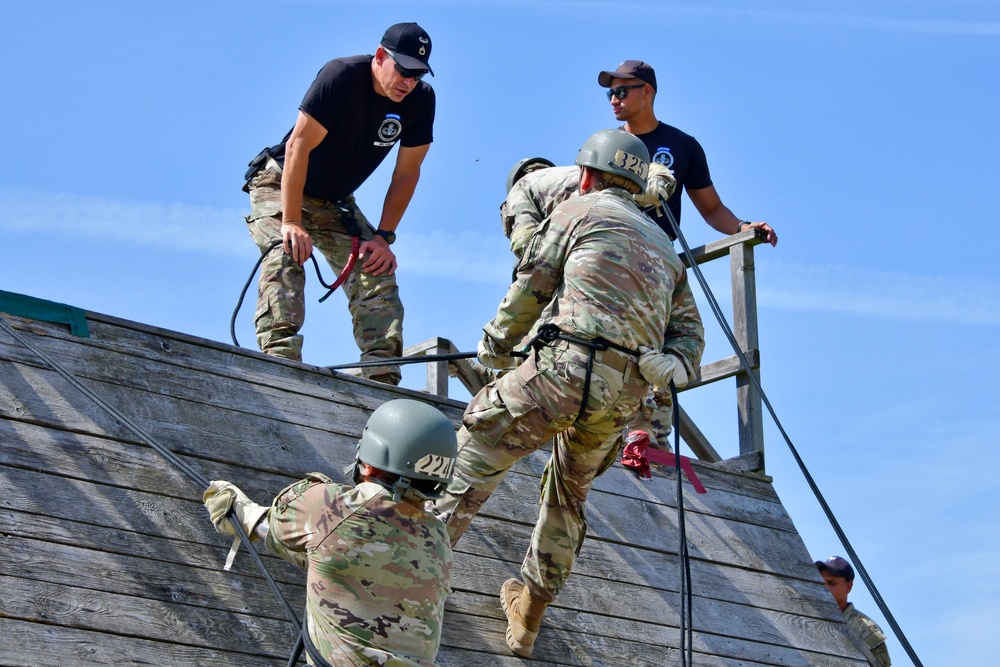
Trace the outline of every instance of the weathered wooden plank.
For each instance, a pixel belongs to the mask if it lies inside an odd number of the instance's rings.
[[[644,582],[613,582],[583,575],[575,571],[559,597],[546,613],[546,623],[551,627],[585,632],[588,637],[594,635],[623,640],[644,635],[654,643],[677,647],[678,637],[680,598],[677,592],[651,588]],[[703,597],[697,589],[693,602],[695,631],[706,637],[726,637],[746,644],[739,654],[712,651],[708,642],[701,650],[736,657],[762,659],[763,654],[756,655],[750,645],[760,642],[792,649],[842,657],[850,654],[852,647],[844,644],[841,629],[844,623],[842,617],[826,619],[774,611],[758,605],[754,599],[742,604]],[[486,593],[494,592],[493,596],[455,597],[450,604],[466,613],[504,619],[495,598],[504,579],[517,575],[506,566],[487,559],[459,558],[454,588],[462,591],[464,585],[481,586],[483,582],[489,582]],[[485,604],[482,608],[462,606],[471,602]]]
[[[356,396],[342,392],[331,396],[317,396],[293,392],[272,386],[269,375],[251,374],[238,378],[204,374],[192,385],[190,370],[170,363],[108,352],[92,346],[81,352],[79,344],[59,339],[44,339],[54,341],[46,352],[51,359],[95,389],[113,385],[154,397],[158,396],[214,406],[225,406],[229,411],[347,434],[357,433],[363,427],[369,413],[381,403],[374,400],[360,402]],[[48,368],[42,361],[19,346],[0,346],[0,358],[36,368]],[[341,384],[317,372],[316,379],[337,386]],[[460,412],[448,405],[445,410],[459,416]]]
[[[59,590],[70,604],[42,622],[29,615],[14,622],[36,631],[62,633],[52,643],[74,651],[89,632],[80,620],[99,624],[110,600],[126,599],[136,606],[141,639],[127,639],[125,651],[167,635],[191,613],[189,635],[214,640],[213,623],[255,621],[288,625],[245,554],[238,558],[234,574],[217,570],[228,546],[207,522],[197,489],[109,417],[95,414],[87,399],[9,337],[0,335],[0,481],[8,491],[0,508],[6,551],[0,555],[1,586],[26,586],[17,594],[22,612],[42,608],[29,600]],[[311,469],[326,470],[353,459],[354,442],[370,410],[389,398],[407,394],[440,404],[456,423],[463,405],[340,375],[179,334],[98,316],[91,326],[96,338],[81,342],[55,326],[21,319],[19,329],[125,408],[127,414],[209,478],[231,478],[264,503],[288,481]],[[441,665],[656,665],[677,663],[678,571],[673,470],[656,470],[653,481],[641,482],[618,465],[598,480],[588,503],[589,534],[569,582],[548,615],[534,661],[510,657],[503,640],[504,622],[496,597],[503,578],[517,572],[537,512],[538,478],[549,454],[541,450],[518,465],[458,546],[454,595],[448,601]],[[710,493],[701,497],[684,486],[695,593],[695,662],[700,665],[864,665],[843,641],[843,625],[769,479],[696,462],[695,468]],[[209,664],[190,650],[219,651],[183,645],[192,639],[180,635],[180,645],[164,638],[161,664]],[[283,589],[301,597],[302,573],[280,560],[264,556]],[[98,636],[103,646],[120,640],[126,617],[115,608]],[[218,664],[235,664],[223,650]],[[0,593],[0,614],[6,613],[7,599]],[[273,631],[268,639],[277,646],[282,635]]]
[[[742,351],[759,349],[754,259],[752,246],[748,245],[733,246],[730,251],[733,305],[733,334],[737,344]],[[762,400],[760,394],[754,387],[746,373],[737,374],[737,403],[739,419],[739,448],[740,454],[764,450]],[[759,382],[760,374],[759,370],[751,370],[754,376]]]
[[[230,611],[282,621],[287,620],[282,606],[262,578],[221,571],[221,566],[210,568],[196,567],[188,563],[123,555],[82,546],[53,543],[22,537],[9,537],[4,542],[5,548],[0,553],[0,572],[7,576],[54,584],[65,582],[65,572],[73,572],[73,587],[107,592],[155,602],[175,603],[224,611]],[[305,605],[305,574],[287,562],[268,563],[270,572],[278,581],[283,596],[300,617]],[[296,574],[296,582],[283,583]],[[182,558],[186,554],[174,550]]]
[[[103,354],[176,366],[181,371],[198,375],[200,381],[213,381],[214,376],[241,381],[249,381],[287,393],[330,399],[370,411],[389,398],[408,397],[429,401],[447,411],[465,409],[462,402],[429,395],[424,392],[391,386],[331,371],[324,368],[268,356],[261,353],[102,315],[87,313],[91,337],[83,339],[70,335],[64,328],[57,325],[9,316],[8,321],[19,331],[27,332],[31,343],[63,364],[63,357],[55,358],[57,351],[68,346],[84,357]],[[34,355],[28,356],[22,345],[0,331],[0,359],[7,353],[25,362],[29,358],[41,363]],[[132,361],[123,361],[122,365],[131,366]]]
[[[194,545],[163,545],[163,539],[143,537],[142,541],[155,540],[161,547],[154,560],[144,553],[140,557],[107,550],[117,545],[95,544],[85,534],[89,527],[79,524],[73,532],[59,537],[72,543],[47,542],[34,525],[20,524],[19,536],[8,537],[0,557],[0,573],[59,584],[65,571],[72,571],[74,586],[173,602],[196,604],[283,619],[283,610],[258,578],[220,571],[219,560],[211,561],[208,550]],[[730,598],[742,606],[753,604],[770,613],[773,603],[785,608],[797,606],[796,611],[804,614],[805,602],[813,603],[821,619],[840,621],[827,592],[815,581],[810,589],[793,579],[796,589],[779,577],[749,573],[696,561],[692,565],[695,593],[698,604],[723,609],[717,614],[725,619]],[[600,570],[594,556],[581,557],[574,572],[573,587],[594,588],[614,592],[622,587],[643,586],[668,595],[678,593],[676,558],[656,558],[657,554],[645,554],[619,547],[622,556],[631,556],[631,569]],[[489,594],[497,590],[506,576],[516,576],[519,562],[500,563],[494,558],[458,552],[454,588]],[[283,595],[298,609],[305,577],[290,564],[268,562],[270,573],[282,584]],[[608,613],[606,607],[593,608],[584,603],[576,609]],[[742,575],[739,589],[727,580]],[[652,580],[641,575],[639,569],[653,574]],[[766,599],[760,599],[760,591],[766,591]]]
[[[345,465],[353,459],[356,449],[356,437],[319,430],[284,421],[260,418],[252,414],[184,400],[171,400],[159,395],[151,395],[118,385],[90,381],[88,386],[128,419],[154,437],[161,444],[175,453],[198,455],[221,461],[284,469],[298,477],[309,471]],[[61,377],[52,371],[24,365],[0,364],[0,417],[25,420],[38,424],[49,424],[66,430],[136,443],[137,437]],[[341,414],[339,405],[331,402],[323,408],[333,423]]]
[[[816,574],[809,579],[801,579],[780,573],[762,572],[693,558],[690,562],[692,577],[692,589],[697,596],[744,604],[751,604],[781,612],[798,613],[820,619],[839,620],[841,616]],[[630,545],[588,538],[575,562],[571,582],[579,576],[610,582],[640,583],[653,589],[676,593],[679,589],[679,558],[676,553],[637,548]],[[470,556],[491,559],[495,567],[504,569],[508,576],[517,576],[530,539],[531,529],[488,518],[476,520],[457,546],[456,562],[462,563]]]
[[[101,632],[0,617],[0,664],[13,667],[23,667],[27,665],[50,665],[98,667],[119,667],[123,665],[193,665],[211,665],[221,667],[275,667],[280,662],[273,656],[231,652],[166,642],[153,641],[133,636],[114,636]]]
[[[742,371],[742,364],[738,356],[735,355],[701,366],[697,377],[692,379],[682,391],[688,391],[697,387],[734,377]],[[753,370],[759,368],[759,349],[748,349],[744,353]]]
[[[290,655],[295,639],[290,623],[246,614],[240,614],[146,599],[140,599],[108,592],[0,575],[0,608],[3,616],[119,635],[139,636],[159,641],[276,657]]]
[[[166,475],[176,485],[190,485],[158,455],[140,446],[76,433],[68,434],[47,429],[37,424],[0,420],[0,436],[5,436],[7,457],[0,451],[0,460],[16,465],[31,465],[69,476],[111,481],[117,484],[150,488],[157,483],[157,475]],[[151,418],[157,429],[157,440],[166,446],[176,445],[175,452],[207,479],[223,478],[238,482],[243,476],[234,467],[239,464],[278,466],[298,475],[278,480],[269,490],[251,486],[245,490],[261,490],[261,501],[306,472],[318,469],[337,479],[339,471],[354,458],[355,444],[344,439],[335,456],[332,447],[320,454],[317,450],[322,446],[318,441],[312,449],[293,447],[291,443],[305,439],[320,441],[323,437],[307,429],[299,429],[290,436],[277,439],[284,443],[283,456],[263,456],[255,443],[237,437],[236,452],[225,451],[213,440],[191,437],[191,428]],[[727,479],[707,467],[698,469],[701,477],[710,490],[708,494],[687,494],[685,502],[689,510],[782,528],[790,531],[795,529],[779,502],[761,501],[723,490],[732,486],[718,483]],[[616,466],[596,481],[592,503],[600,503],[601,494],[608,493],[656,502],[666,496],[665,507],[675,504],[672,471],[647,481],[639,481],[632,472]],[[30,413],[32,417],[45,408],[61,405],[61,393],[34,400],[45,388],[36,393],[21,392],[21,414]],[[540,475],[547,458],[545,453],[528,458],[518,469]],[[271,429],[271,422],[264,421],[257,425],[248,417],[238,420],[247,434],[256,434]],[[208,428],[221,429],[213,414],[207,417],[202,414],[197,420]],[[522,486],[530,499],[538,496],[531,483]],[[55,407],[57,412],[73,414],[72,406]],[[286,461],[294,457],[298,471]],[[154,470],[145,471],[145,462]],[[138,394],[134,405],[143,398]],[[133,479],[129,474],[141,474]]]
[[[114,440],[77,433],[44,428],[36,424],[0,419],[0,465],[42,471],[57,476],[122,487],[156,490],[168,496],[189,499],[199,498],[203,490],[156,452],[145,445]],[[207,479],[221,479],[235,481],[249,494],[260,502],[270,499],[281,489],[300,478],[264,470],[256,470],[220,461],[210,461],[181,454],[179,458]],[[325,473],[336,479],[341,471],[327,468]]]
[[[691,256],[698,265],[729,255],[731,247],[744,244],[755,246],[765,242],[767,234],[755,229],[749,229],[742,232],[725,237],[691,249]],[[678,255],[687,268],[691,268],[690,259],[687,253],[682,252]]]
[[[546,614],[529,664],[538,659],[566,665],[603,665],[614,667],[623,665],[651,667],[679,664],[679,633],[676,627],[655,626],[640,622],[632,622],[630,627],[636,631],[623,638],[603,634],[609,623],[617,620],[607,616],[585,614],[550,607]],[[858,667],[867,664],[855,659],[807,650],[798,650],[756,642],[750,642],[694,632],[694,664],[720,667],[769,665],[787,667]],[[471,616],[463,619],[462,631],[476,637],[478,645],[490,648],[499,653],[504,650],[505,621]],[[563,615],[558,627],[554,620]]]
[[[793,532],[774,529],[770,526],[725,519],[688,510],[684,515],[691,556],[764,571],[789,572],[806,579],[816,569],[798,537]],[[602,539],[654,549],[663,549],[663,537],[676,535],[678,517],[670,506],[655,504],[647,500],[622,496],[597,497],[592,492],[587,504],[588,539]],[[512,472],[484,506],[481,515],[533,526],[537,516],[537,481],[531,478]]]
[[[154,612],[136,611],[140,605],[161,614],[159,603],[183,604],[225,610],[237,607],[236,612],[260,616],[265,610],[277,615],[281,612],[250,585],[235,586],[239,578],[204,570],[186,574],[183,568],[136,558],[123,559],[77,547],[40,543],[18,539],[3,554],[0,564],[11,577],[3,585],[15,596],[19,582],[31,581],[31,590],[39,582],[57,584],[64,571],[73,571],[74,588],[88,591],[63,592],[63,599],[81,597],[89,599],[108,592],[108,599],[121,601],[118,596],[127,596],[131,615],[143,616]],[[604,585],[596,609],[574,602],[570,591],[569,607],[553,606],[546,617],[552,628],[573,631],[588,628],[587,638],[599,636],[607,640],[628,640],[636,635],[657,639],[651,625],[677,623],[676,615],[664,614],[646,598],[635,596],[635,591],[614,591]],[[468,649],[476,649],[475,635],[469,634],[469,600],[476,601],[475,612],[495,617],[495,632],[502,630],[503,622],[495,596],[464,596],[465,609],[454,601],[449,604],[449,623],[460,627],[452,639]],[[488,582],[496,591],[506,575],[485,559],[479,559],[478,567],[467,561],[459,563],[457,571],[465,575],[456,579],[456,588],[469,580],[478,585]],[[732,618],[742,607],[729,604],[730,609],[715,610],[712,603],[699,597],[696,601],[696,629],[701,632],[698,621],[704,618]],[[745,615],[737,618],[739,632],[726,634],[757,636],[777,623],[752,623]],[[661,617],[653,624],[650,619],[623,622],[608,616],[628,615],[637,603],[653,618]],[[823,636],[821,629],[807,628],[806,640],[815,654]],[[707,652],[717,640],[709,632],[702,638]],[[587,593],[584,599],[589,600],[593,591],[583,577],[576,577]],[[752,657],[753,645],[739,647],[741,658]],[[664,646],[669,646],[670,626],[662,631]],[[289,596],[301,605],[302,587],[300,582],[297,596]],[[185,618],[185,611],[174,611],[178,623]],[[5,611],[15,615],[18,611],[4,604]],[[799,664],[782,659],[773,664]],[[457,609],[461,609],[460,623],[455,617]],[[46,613],[46,621],[53,621],[52,613]],[[826,664],[817,658],[810,664]],[[780,622],[787,615],[776,615]],[[285,593],[295,594],[290,588]]]
[[[63,478],[14,468],[0,468],[0,477],[10,490],[7,500],[8,508],[51,516],[63,515],[69,520],[104,525],[202,543],[210,543],[214,539],[204,516],[199,493],[193,491],[190,502],[157,494],[76,480],[68,484]],[[691,556],[766,571],[781,571],[784,567],[804,574],[815,570],[800,544],[789,543],[786,537],[794,534],[764,526],[719,519],[688,511],[686,520]],[[663,548],[661,536],[676,534],[676,517],[667,507],[620,496],[608,496],[608,503],[587,503],[590,539],[602,539],[654,549]],[[537,514],[537,480],[512,472],[483,509],[482,515],[533,525]]]
[[[221,572],[232,540],[219,534],[216,543],[204,545],[178,541],[156,535],[137,533],[127,530],[77,522],[68,523],[60,518],[1,509],[0,514],[0,525],[9,539],[28,538],[44,543],[106,552],[109,558],[115,556],[133,557],[157,562],[181,564],[191,568]],[[270,555],[258,546],[258,550],[271,574],[278,583],[299,586],[303,581],[303,575],[299,570],[278,558]],[[259,577],[260,572],[242,546],[229,574]],[[15,573],[14,565],[5,565],[0,571],[9,574]],[[0,563],[17,558],[12,552],[0,558]],[[261,599],[269,598],[273,594],[261,589]],[[275,606],[275,611],[269,613],[276,618],[283,617]],[[50,576],[57,577],[64,576],[60,568]],[[43,580],[45,576],[40,572],[34,575]],[[38,547],[52,551],[56,547]],[[245,585],[246,591],[255,587]],[[3,542],[12,545],[17,542]]]

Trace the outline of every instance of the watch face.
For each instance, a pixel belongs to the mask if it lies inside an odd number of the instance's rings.
[[[380,236],[390,245],[394,243],[396,237],[395,233],[391,231],[377,230],[375,233]]]

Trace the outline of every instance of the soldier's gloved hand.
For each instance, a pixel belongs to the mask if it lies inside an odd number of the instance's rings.
[[[267,513],[269,508],[256,504],[251,500],[235,485],[226,481],[215,480],[211,482],[203,495],[203,502],[210,515],[210,519],[218,532],[225,535],[235,535],[235,530],[226,516],[231,506],[234,508],[237,517],[247,534],[253,538],[256,526]]]
[[[638,350],[641,354],[638,361],[641,375],[649,384],[660,387],[667,387],[678,365],[678,359],[673,355],[664,353],[641,346]]]
[[[640,355],[639,359],[640,373],[644,379],[652,385],[660,387],[668,387],[671,378],[677,388],[684,388],[689,382],[689,376],[684,366],[676,356],[672,354],[659,352],[646,347],[639,347]]]
[[[668,168],[654,161],[649,167],[645,192],[633,195],[634,202],[642,208],[651,207],[662,207],[661,198],[666,201],[672,195],[676,188],[676,180]]]
[[[497,352],[495,339],[485,332],[483,338],[479,343],[477,347],[477,357],[480,363],[489,368],[500,369],[512,369],[517,367],[521,363],[520,359],[513,357],[508,353]]]

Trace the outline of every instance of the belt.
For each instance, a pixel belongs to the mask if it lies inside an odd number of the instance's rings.
[[[624,374],[630,367],[637,365],[637,360],[631,356],[610,348],[605,350],[594,350],[594,362]],[[549,346],[555,348],[563,346],[578,352],[586,357],[591,353],[591,348],[577,343],[560,339],[551,343]]]

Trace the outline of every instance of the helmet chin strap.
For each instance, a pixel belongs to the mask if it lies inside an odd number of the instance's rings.
[[[402,495],[410,488],[410,478],[400,477],[396,483],[390,488],[393,492],[393,502],[400,502]]]

